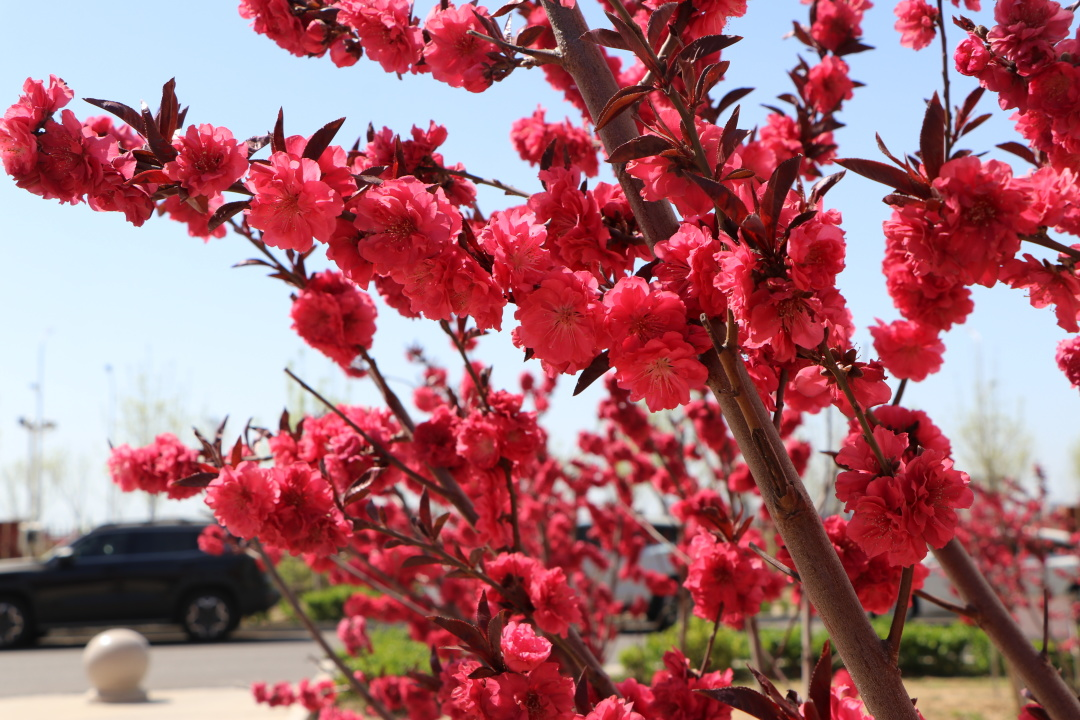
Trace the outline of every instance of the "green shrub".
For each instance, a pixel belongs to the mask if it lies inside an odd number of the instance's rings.
[[[909,623],[905,628],[899,659],[900,668],[905,676],[981,676],[989,673],[990,641],[979,628],[966,624],[936,625]],[[642,646],[625,649],[619,659],[628,675],[646,683],[662,666],[662,654],[678,643],[678,628],[673,628],[650,635]],[[800,673],[801,653],[799,629],[797,624],[789,633],[785,628],[761,628],[760,635],[763,648],[790,678]],[[749,644],[746,633],[721,627],[714,642],[710,666],[715,669],[733,668],[737,675],[744,674],[750,661]],[[703,656],[712,628],[711,624],[695,617],[688,625],[686,653],[692,664],[697,665]],[[814,632],[812,641],[814,657],[819,655],[827,636],[823,630]],[[880,637],[887,636],[890,619],[882,617],[872,621]],[[840,662],[834,653],[834,661]]]
[[[336,622],[344,616],[344,606],[349,598],[358,593],[375,594],[370,588],[351,585],[335,585],[319,590],[315,590],[304,593],[300,596],[301,605],[311,618],[317,622]]]
[[[362,671],[368,679],[385,675],[401,676],[413,670],[430,671],[430,649],[425,645],[410,638],[407,629],[401,625],[389,625],[372,628],[368,633],[372,643],[372,651],[368,653],[360,653],[356,658],[341,654],[346,664],[353,671]]]

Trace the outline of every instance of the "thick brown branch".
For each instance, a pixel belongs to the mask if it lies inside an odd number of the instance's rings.
[[[607,102],[619,88],[597,45],[580,39],[589,29],[578,6],[570,8],[544,0],[543,5],[552,26],[563,61],[563,68],[573,77],[594,121]],[[669,202],[645,202],[640,195],[641,182],[627,174],[623,163],[614,163],[613,168],[646,242],[650,248],[671,236],[679,226]],[[638,136],[635,124],[627,112],[607,124],[599,133],[606,152],[610,154],[617,147]]]
[[[955,539],[934,553],[952,583],[966,601],[971,611],[971,616],[987,634],[1008,660],[1012,667],[1053,720],[1073,720],[1080,717],[1080,700],[1070,690],[1060,675],[1026,637],[960,543]]]

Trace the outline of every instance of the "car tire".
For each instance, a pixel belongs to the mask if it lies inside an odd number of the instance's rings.
[[[239,617],[232,599],[222,591],[214,589],[207,589],[190,594],[181,607],[181,624],[190,640],[198,642],[215,642],[225,639],[239,623]]]
[[[18,598],[10,597],[0,597],[0,649],[16,648],[31,645],[37,636],[28,607],[24,601]]]

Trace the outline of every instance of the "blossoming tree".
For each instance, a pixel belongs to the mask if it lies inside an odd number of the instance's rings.
[[[747,12],[745,0],[603,3],[607,21],[590,30],[574,0],[512,2],[498,9],[439,2],[422,21],[404,0],[243,0],[240,13],[288,52],[350,66],[366,55],[391,74],[420,74],[476,94],[524,69],[538,71],[584,115],[585,126],[548,122],[542,109],[513,124],[513,145],[538,171],[543,190],[531,195],[443,160],[444,128],[370,131],[365,142],[335,146],[340,119],[306,135],[289,135],[282,113],[267,136],[207,124],[187,125],[172,82],[165,84],[157,114],[116,101],[87,99],[109,115],[80,119],[67,106],[75,94],[61,79],[29,80],[0,123],[0,157],[17,185],[44,198],[121,213],[136,226],[160,212],[207,239],[232,232],[258,250],[252,261],[292,287],[295,332],[352,376],[375,383],[382,407],[337,407],[226,442],[221,433],[191,450],[167,435],[148,448],[117,448],[109,464],[120,485],[185,497],[201,493],[223,527],[268,558],[289,551],[340,581],[367,584],[382,594],[350,599],[340,633],[350,652],[367,646],[366,619],[401,621],[433,649],[431,673],[400,678],[347,677],[372,714],[418,718],[727,718],[733,706],[764,719],[858,717],[861,705],[848,685],[831,686],[828,650],[809,677],[805,698],[782,694],[761,674],[759,692],[731,686],[731,670],[700,667],[674,648],[650,683],[611,680],[600,661],[619,604],[582,568],[620,558],[612,576],[643,581],[660,597],[686,588],[698,617],[740,627],[792,581],[817,611],[867,707],[877,719],[918,717],[895,666],[906,606],[931,548],[965,599],[961,611],[986,628],[1050,718],[1080,717],[1078,700],[1022,634],[956,539],[957,513],[975,502],[966,474],[953,466],[950,443],[925,413],[900,406],[905,386],[941,369],[944,332],[972,312],[971,285],[1021,288],[1071,334],[1080,330],[1080,246],[1059,238],[1080,232],[1076,175],[1080,167],[1079,40],[1068,37],[1073,13],[1048,0],[998,0],[991,29],[958,15],[953,21],[967,34],[948,61],[944,4],[904,0],[895,7],[901,44],[919,50],[941,41],[945,70],[907,154],[843,159],[833,137],[840,108],[856,91],[844,57],[865,50],[859,26],[868,0],[814,0],[793,32],[814,59],[790,70],[794,91],[753,131],[739,126],[741,89],[722,91],[740,69],[720,58],[739,38],[723,34],[728,19]],[[853,321],[836,281],[846,262],[843,217],[825,198],[842,176],[835,165],[882,185],[893,214],[885,226],[885,286],[903,319],[871,328],[877,359],[860,357],[852,345]],[[409,353],[426,380],[407,402],[396,395],[370,354],[377,322],[373,290],[392,311],[438,324],[461,357],[460,381],[417,350]],[[851,421],[836,456],[835,494],[848,516],[821,519],[800,480],[811,449],[794,437],[803,416],[833,406]],[[542,421],[556,377],[606,385],[597,432],[583,434],[573,460],[548,453]],[[644,570],[637,560],[653,529],[632,508],[640,487],[658,492],[680,523],[677,579]],[[1024,175],[959,143],[989,116],[974,113],[985,90],[1012,116],[1023,139],[999,146],[1033,165]],[[471,355],[477,337],[502,331],[506,322],[512,342],[539,371],[523,375],[516,391],[493,386],[489,369]],[[299,698],[326,718],[346,717],[326,685],[303,685]],[[521,202],[485,215],[476,206],[476,184],[493,185]],[[1080,341],[1075,335],[1057,350],[1060,367],[1080,387]],[[978,78],[981,88],[954,105],[948,79],[953,71]],[[898,608],[888,639],[879,641],[865,616]],[[594,544],[575,536],[580,514],[590,516]],[[618,183],[596,181],[601,151]],[[324,251],[332,269],[312,273],[307,259]],[[513,36],[497,20],[510,14],[525,21]],[[668,410],[671,428],[649,421]]]

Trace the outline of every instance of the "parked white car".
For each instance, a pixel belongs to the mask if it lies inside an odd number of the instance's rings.
[[[1042,597],[1044,584],[1051,598],[1070,598],[1075,601],[1080,601],[1080,552],[1068,532],[1052,528],[1040,528],[1036,533],[1037,538],[1051,544],[1051,551],[1045,556],[1045,564],[1032,555],[1025,558],[1022,571],[1030,607],[1037,607]],[[922,590],[930,595],[952,603],[963,604],[961,599],[932,553],[923,560],[923,565],[931,571],[924,583]],[[950,611],[924,599],[915,596],[911,612],[911,617],[930,618],[941,618],[954,616]]]
[[[584,572],[594,579],[613,586],[613,595],[624,607],[629,608],[642,598],[647,602],[646,619],[658,629],[665,629],[676,622],[678,609],[677,595],[655,596],[645,582],[618,578],[612,583],[612,568],[617,568],[620,560],[613,555],[608,558],[609,566],[605,571],[590,561],[586,561],[583,568]],[[676,539],[678,527],[669,522],[656,522],[652,525],[668,542],[651,542],[642,549],[638,563],[642,570],[654,572],[674,579],[678,574],[671,560],[672,547],[669,543]],[[595,542],[588,535],[591,525],[583,524],[577,527],[577,539]]]

